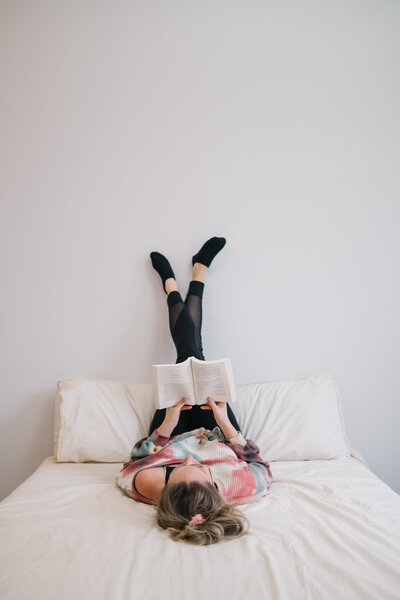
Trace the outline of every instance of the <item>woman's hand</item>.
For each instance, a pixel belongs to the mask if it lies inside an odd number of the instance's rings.
[[[212,410],[214,415],[215,420],[220,427],[225,425],[230,422],[227,412],[227,402],[217,402],[211,397],[207,397],[207,403],[200,406],[201,410]]]
[[[213,410],[214,417],[217,424],[220,428],[226,439],[228,440],[237,436],[238,432],[233,426],[230,421],[227,411],[227,402],[215,402],[212,397],[207,397],[207,404],[201,405],[201,410]]]
[[[173,406],[167,408],[164,420],[161,426],[157,428],[160,435],[164,435],[169,436],[178,423],[179,421],[181,410],[190,410],[193,406],[185,406],[185,402],[187,401],[187,397],[183,397],[178,403]]]

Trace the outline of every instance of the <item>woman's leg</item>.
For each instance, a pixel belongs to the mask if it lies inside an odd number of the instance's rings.
[[[170,332],[176,348],[177,354],[176,364],[182,362],[191,356],[194,356],[200,360],[204,360],[200,333],[185,300],[184,303],[178,290],[173,290],[168,295],[167,300],[169,315]],[[195,281],[191,281],[189,287],[187,299],[197,303],[196,319],[201,318],[201,297],[195,294],[202,294],[202,290],[199,290],[200,283]]]
[[[204,283],[208,268],[200,263],[194,263],[192,270],[192,277],[184,303],[179,293],[175,279],[171,278],[165,281],[165,287],[168,294],[169,317],[171,334],[177,349],[178,357],[177,362],[181,362],[190,356],[194,356],[201,360],[205,360],[203,353],[201,336],[202,314],[202,301],[204,289]]]
[[[201,336],[202,314],[202,302],[204,287],[204,283],[208,268],[206,266],[196,262],[192,268],[192,280],[190,283],[185,302],[197,329]]]

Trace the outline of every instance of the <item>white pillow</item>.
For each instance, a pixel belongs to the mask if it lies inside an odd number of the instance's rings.
[[[147,436],[154,410],[153,389],[151,384],[135,384],[116,381],[107,381],[83,379],[72,379],[58,382],[54,420],[55,459],[60,462],[82,462],[86,461],[107,462],[124,462],[128,460],[134,443],[143,437]]]
[[[288,382],[268,382],[236,386],[238,401],[230,405],[245,436],[253,440],[260,448],[261,455],[268,461],[307,460],[329,459],[351,454],[345,431],[340,401],[334,375],[326,374]]]
[[[321,375],[291,382],[267,382],[236,386],[238,400],[230,405],[245,437],[253,440],[260,448],[261,456],[268,461],[328,459],[350,453],[344,429],[340,403],[333,375]],[[128,460],[134,443],[147,435],[155,409],[155,403],[152,384],[135,384],[123,382],[80,379],[59,381],[56,399],[54,426],[55,456],[57,461],[64,462],[124,462]]]

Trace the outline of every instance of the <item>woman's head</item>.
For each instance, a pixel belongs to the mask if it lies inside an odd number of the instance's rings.
[[[194,480],[171,481],[174,471],[172,471],[168,484],[164,487],[156,505],[156,519],[159,526],[166,530],[170,538],[175,541],[184,541],[198,545],[207,545],[241,536],[248,532],[245,527],[248,523],[245,516],[233,506],[224,502],[222,497],[215,487],[210,479],[205,476],[204,481]],[[204,520],[196,516],[201,515]]]

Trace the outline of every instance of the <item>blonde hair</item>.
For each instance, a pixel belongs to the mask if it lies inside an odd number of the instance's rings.
[[[249,522],[240,510],[229,504],[223,502],[223,498],[211,483],[204,484],[197,482],[172,484],[164,487],[156,505],[156,520],[158,525],[165,530],[173,541],[183,541],[198,545],[207,545],[243,536],[248,532]],[[200,513],[205,521],[190,525],[191,518]]]

